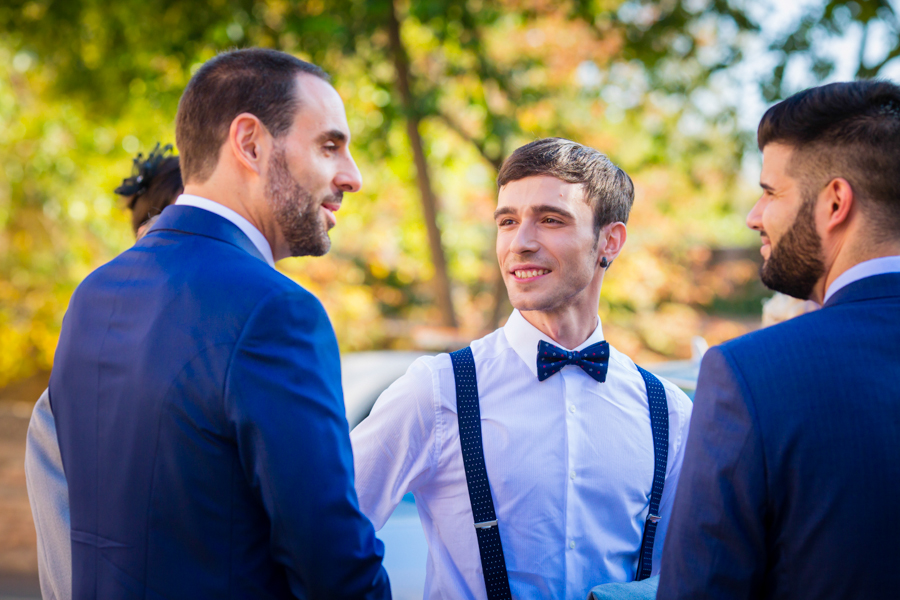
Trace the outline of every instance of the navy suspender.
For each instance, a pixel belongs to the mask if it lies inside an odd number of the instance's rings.
[[[511,599],[511,592],[499,533],[499,529],[485,466],[481,429],[479,399],[474,361],[471,348],[467,347],[450,354],[455,377],[459,431],[466,478],[475,525],[488,600]],[[665,481],[668,445],[668,409],[664,387],[657,377],[638,366],[647,389],[654,446],[655,467],[647,519],[645,525],[636,575],[637,581],[648,578],[651,572],[653,548],[659,517],[659,505]]]
[[[509,583],[494,506],[484,460],[480,416],[480,411],[475,366],[471,348],[467,347],[450,354],[455,377],[459,431],[466,478],[475,525],[488,600],[511,599]]]
[[[655,467],[647,519],[645,525],[635,580],[639,581],[649,578],[652,570],[652,559],[656,530],[660,519],[659,512],[659,506],[665,482],[667,463],[669,425],[668,418],[668,408],[664,387],[657,377],[640,367],[637,367],[644,380],[648,397],[654,449],[654,457]]]

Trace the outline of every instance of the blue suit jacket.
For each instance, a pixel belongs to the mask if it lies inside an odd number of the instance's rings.
[[[658,598],[715,598],[874,599],[898,597],[896,568],[900,555],[900,393],[900,273],[864,278],[838,291],[822,309],[732,341],[710,351],[703,361],[681,479],[665,547]]]
[[[193,206],[168,207],[150,233],[130,249],[91,274],[75,291],[65,317],[50,382],[50,396],[69,490],[74,598],[389,598],[389,582],[380,562],[383,550],[369,521],[360,513],[353,484],[352,458],[342,396],[338,348],[328,317],[317,299],[267,264],[248,238],[228,220]]]

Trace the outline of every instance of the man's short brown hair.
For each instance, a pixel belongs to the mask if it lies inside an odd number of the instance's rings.
[[[773,106],[764,114],[758,129],[758,145],[761,151],[767,144],[778,143],[790,146],[794,152],[787,172],[800,181],[809,200],[814,198],[831,179],[841,177],[849,182],[871,226],[872,234],[878,239],[896,239],[900,233],[900,87],[892,83],[874,80],[835,83],[804,90]]]
[[[223,53],[206,62],[191,79],[180,100],[176,120],[176,142],[180,156],[182,176],[186,183],[202,183],[210,177],[218,161],[219,153],[235,117],[243,113],[249,113],[259,118],[272,136],[277,138],[287,133],[299,107],[296,80],[298,74],[307,73],[328,81],[328,75],[319,67],[282,52],[259,48],[251,48]]]
[[[616,222],[627,223],[634,196],[634,186],[629,176],[609,160],[607,156],[592,148],[561,138],[545,138],[530,143],[515,150],[503,164],[498,175],[498,186],[502,187],[511,182],[534,176],[550,176],[569,183],[583,184],[585,200],[593,209],[595,236],[606,225]]]

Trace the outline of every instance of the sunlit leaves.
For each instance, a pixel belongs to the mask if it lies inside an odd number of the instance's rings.
[[[323,298],[344,350],[410,346],[428,338],[419,334],[439,320],[430,283],[434,275],[407,133],[385,26],[390,0],[223,0],[191,1],[9,0],[0,9],[0,247],[0,383],[49,367],[61,319],[74,286],[93,269],[132,244],[128,219],[110,191],[129,173],[133,152],[174,141],[173,122],[179,96],[194,70],[218,52],[236,46],[259,45],[287,50],[325,67],[345,101],[356,157],[365,180],[362,192],[348,196],[339,216],[332,251],[326,258],[285,260],[278,267]],[[398,4],[425,148],[441,208],[440,219],[463,337],[474,337],[491,325],[497,302],[493,222],[496,169],[516,146],[543,136],[564,136],[599,148],[630,173],[638,189],[625,252],[609,273],[601,309],[606,333],[626,350],[652,356],[685,355],[690,333],[707,333],[714,340],[738,330],[704,314],[723,298],[753,297],[745,257],[718,263],[707,247],[752,244],[741,214],[753,198],[737,177],[743,147],[730,108],[709,103],[714,73],[740,58],[736,35],[756,29],[730,1],[546,0],[490,2],[486,0],[425,0]]]

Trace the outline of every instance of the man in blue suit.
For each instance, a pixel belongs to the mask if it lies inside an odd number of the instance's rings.
[[[273,268],[275,261],[288,256],[325,254],[343,193],[358,191],[362,180],[348,149],[350,136],[342,102],[319,68],[277,51],[250,49],[222,54],[203,65],[191,80],[179,104],[176,133],[185,191],[135,246],[91,274],[74,293],[63,326],[49,388],[69,494],[74,598],[390,598],[389,583],[380,562],[384,550],[368,520],[360,513],[353,485],[352,457],[342,398],[338,349],[330,323],[319,301]]]
[[[808,89],[770,108],[758,128],[758,142],[763,154],[762,195],[746,220],[762,237],[761,279],[772,289],[822,304],[822,309],[742,337],[709,351],[702,364],[680,486],[666,543],[658,599],[747,598],[897,598],[896,567],[900,554],[900,514],[894,507],[900,495],[900,211],[900,88],[887,82],[861,81]]]

